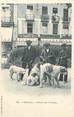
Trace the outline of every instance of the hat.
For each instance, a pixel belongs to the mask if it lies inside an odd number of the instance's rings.
[[[66,45],[66,44],[62,44],[61,47],[67,46]]]
[[[26,42],[27,44],[31,44],[33,42],[31,40],[27,40]]]
[[[42,45],[47,46],[51,45],[49,44],[51,43],[45,43]]]

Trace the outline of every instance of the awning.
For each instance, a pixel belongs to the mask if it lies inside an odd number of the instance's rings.
[[[12,28],[1,28],[1,41],[4,42],[11,42],[12,40]]]

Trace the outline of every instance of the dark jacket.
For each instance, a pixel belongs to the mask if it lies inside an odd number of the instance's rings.
[[[33,63],[34,61],[36,56],[36,52],[34,47],[31,46],[31,48],[29,50],[28,47],[24,48],[24,53],[23,54],[22,61],[28,63],[32,61]]]
[[[55,64],[56,60],[55,59],[55,55],[54,57],[51,51],[50,52],[50,47],[48,53],[47,50],[45,48],[43,49],[42,50],[40,58],[41,62],[43,60],[48,63]]]
[[[64,51],[63,49],[60,53],[59,60],[59,65],[63,66],[67,68],[67,65],[68,53],[66,49]]]

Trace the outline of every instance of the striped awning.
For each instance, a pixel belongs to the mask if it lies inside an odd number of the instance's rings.
[[[12,40],[12,28],[1,28],[1,41],[4,42],[11,42]]]

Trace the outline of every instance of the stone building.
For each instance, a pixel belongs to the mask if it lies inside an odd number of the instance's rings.
[[[19,46],[17,47],[23,46],[25,45],[25,41],[29,39],[32,40],[34,45],[37,45],[38,43],[38,38],[42,39],[41,40],[41,45],[47,41],[48,42],[52,44],[62,44],[60,43],[64,42],[68,44],[71,44],[72,32],[72,6],[71,4],[67,4],[63,3],[63,4],[58,3],[48,4],[40,4],[36,3],[38,4],[2,4],[2,8],[1,29],[2,27],[1,33],[2,31],[1,35],[2,43],[9,43],[9,46],[10,44],[12,48]]]

